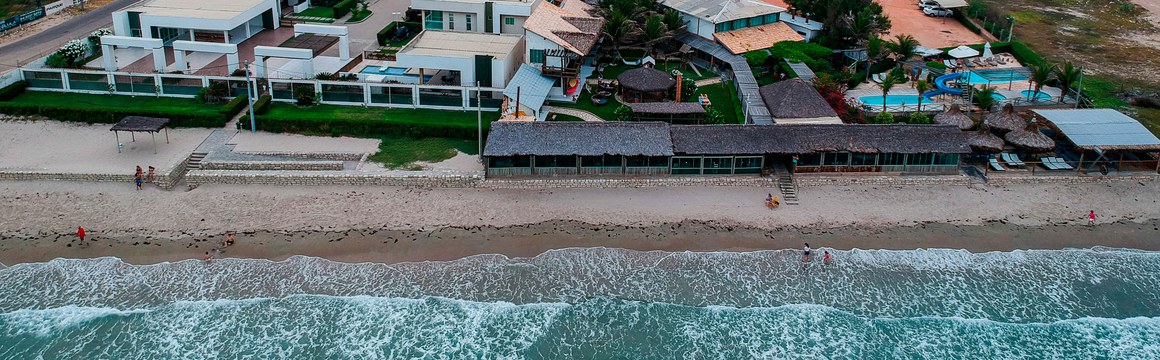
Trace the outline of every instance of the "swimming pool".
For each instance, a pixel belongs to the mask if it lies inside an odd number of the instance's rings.
[[[367,74],[390,75],[406,75],[407,68],[393,67],[388,67],[384,70],[381,66],[369,65],[361,69],[360,73]]]
[[[1024,75],[1015,71],[1011,71],[1007,72],[989,72],[986,77],[974,72],[963,73],[961,80],[964,77],[969,84],[980,84],[984,85],[989,84],[1004,84],[1012,82],[1026,81],[1028,78]]]
[[[906,104],[907,105],[914,105],[918,104],[920,96],[916,94],[917,95],[890,95],[886,96],[885,103],[887,105],[894,106]],[[883,96],[863,96],[858,99],[865,105],[878,106],[883,106]],[[925,104],[932,102],[929,98],[925,98],[921,101]]]
[[[1035,95],[1033,90],[1024,90],[1020,93],[1026,98],[1031,99],[1033,94],[1035,96],[1035,100],[1048,100],[1052,98],[1052,95],[1042,92],[1042,91]]]
[[[994,94],[991,94],[992,99],[997,100],[1006,100],[1007,98],[1005,95],[997,93],[992,93]]]

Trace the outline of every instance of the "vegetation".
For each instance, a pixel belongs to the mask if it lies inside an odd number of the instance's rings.
[[[891,26],[890,19],[884,14],[881,6],[871,0],[786,0],[790,12],[823,23],[823,29],[817,40],[820,44],[837,48],[844,48],[861,44],[871,36],[887,32]]]
[[[618,121],[631,121],[633,112],[628,106],[624,105],[620,105],[614,110],[615,120]]]
[[[10,100],[0,103],[0,113],[15,115],[40,115],[58,120],[88,123],[117,123],[126,116],[141,116],[170,118],[172,127],[221,127],[231,118],[220,113],[221,106],[203,104],[194,99],[112,95],[83,94],[48,92],[25,92]]]
[[[907,121],[908,124],[933,124],[934,122],[932,116],[928,114],[920,112],[913,112],[908,116]]]
[[[204,87],[198,90],[196,97],[198,101],[204,104],[211,104],[224,102],[224,100],[230,96],[230,90],[228,86],[225,82],[212,82],[209,87]]]
[[[980,89],[975,89],[973,97],[975,104],[979,106],[981,113],[985,114],[989,110],[998,102],[993,98],[996,91],[994,87],[984,86]]]
[[[302,106],[309,106],[314,104],[314,100],[317,95],[313,86],[296,86],[293,90],[293,95],[297,105]]]
[[[245,95],[239,95],[232,100],[225,104],[221,106],[218,113],[232,117],[237,114],[248,106],[248,97]]]
[[[269,110],[271,105],[272,99],[271,95],[262,95],[253,103],[254,111],[256,115],[262,115],[266,114]]]
[[[606,0],[600,2],[599,11],[605,20],[604,24],[601,30],[601,35],[611,42],[613,49],[619,52],[621,44],[642,44],[647,52],[652,53],[655,48],[669,42],[673,36],[685,30],[686,26],[681,19],[679,14],[671,10],[663,10],[656,0]]]
[[[822,74],[814,80],[815,87],[831,107],[835,110],[839,117],[846,123],[858,124],[866,122],[861,110],[849,104],[846,98],[845,93],[848,88],[846,84],[837,80],[827,74]]]
[[[315,135],[371,137],[386,136],[419,138],[436,137],[471,140],[477,138],[477,113],[473,111],[453,111],[418,109],[369,108],[327,105],[303,107],[285,103],[272,103],[266,113],[258,116],[257,125],[259,130],[274,132],[285,132]],[[483,133],[486,134],[490,125],[490,119],[497,119],[500,114],[493,112],[482,113],[483,120]],[[248,119],[242,123],[248,128]]]
[[[24,93],[28,85],[26,81],[21,80],[14,83],[10,85],[0,88],[0,101],[6,101],[11,100]]]
[[[347,23],[357,23],[362,21],[371,16],[373,12],[369,10],[369,4],[364,1],[360,0],[354,4],[357,5],[351,9],[352,15],[347,21]]]
[[[1034,83],[1032,101],[1036,101],[1045,83],[1051,80],[1058,68],[1057,64],[1053,64],[1044,62],[1030,67],[1031,73],[1029,80]]]
[[[458,151],[474,155],[478,153],[478,144],[476,140],[471,140],[440,138],[380,137],[381,141],[379,148],[379,152],[368,157],[368,160],[383,164],[386,168],[398,169],[418,170],[422,169],[414,162],[426,162],[433,163],[443,161],[455,156]]]
[[[924,80],[917,80],[914,85],[919,94],[917,107],[917,111],[920,112],[922,111],[922,102],[925,97],[923,94],[932,89],[932,84]]]
[[[912,35],[897,35],[896,40],[888,42],[886,46],[894,56],[895,61],[904,61],[914,57],[917,55],[917,47],[919,46],[919,42]]]
[[[706,94],[712,104],[712,108],[720,112],[722,119],[722,123],[735,124],[739,124],[744,122],[742,107],[740,108],[739,100],[732,82],[721,83],[703,86],[698,88],[697,94]]]
[[[882,92],[883,100],[883,109],[885,109],[887,96],[892,87],[898,83],[902,82],[903,74],[901,73],[901,69],[896,68],[889,72],[880,84],[878,84]]]
[[[390,46],[395,47],[404,45],[420,32],[422,24],[413,22],[401,22],[395,21],[386,26],[376,34],[377,41],[379,46]]]
[[[878,113],[875,117],[871,118],[871,122],[875,124],[891,124],[895,122],[893,114],[889,112],[883,111]]]
[[[307,17],[328,18],[332,19],[336,17],[334,9],[330,7],[317,7],[310,7],[303,11],[293,15]]]

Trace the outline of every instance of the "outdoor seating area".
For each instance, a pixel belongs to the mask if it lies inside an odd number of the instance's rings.
[[[659,70],[649,67],[640,67],[628,70],[620,74],[617,78],[620,87],[619,100],[624,103],[664,101],[671,98],[671,92],[676,85],[676,80],[671,75]]]

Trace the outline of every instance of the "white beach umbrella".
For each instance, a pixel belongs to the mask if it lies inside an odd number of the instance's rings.
[[[990,42],[986,42],[982,56],[984,58],[990,58],[994,56],[991,46]]]
[[[964,45],[965,46],[960,46],[947,52],[951,56],[957,58],[966,58],[978,56],[979,52],[976,50]]]

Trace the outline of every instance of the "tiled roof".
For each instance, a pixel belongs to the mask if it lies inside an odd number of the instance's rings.
[[[715,39],[735,54],[742,54],[751,51],[770,48],[775,43],[783,41],[803,41],[804,38],[783,22],[775,22],[754,27],[750,27],[726,32],[719,32],[714,34]]]
[[[567,0],[561,8],[546,1],[536,8],[524,24],[525,29],[541,36],[548,40],[561,46],[570,51],[580,55],[587,55],[597,40],[604,20],[590,14],[591,6],[580,0]]]

